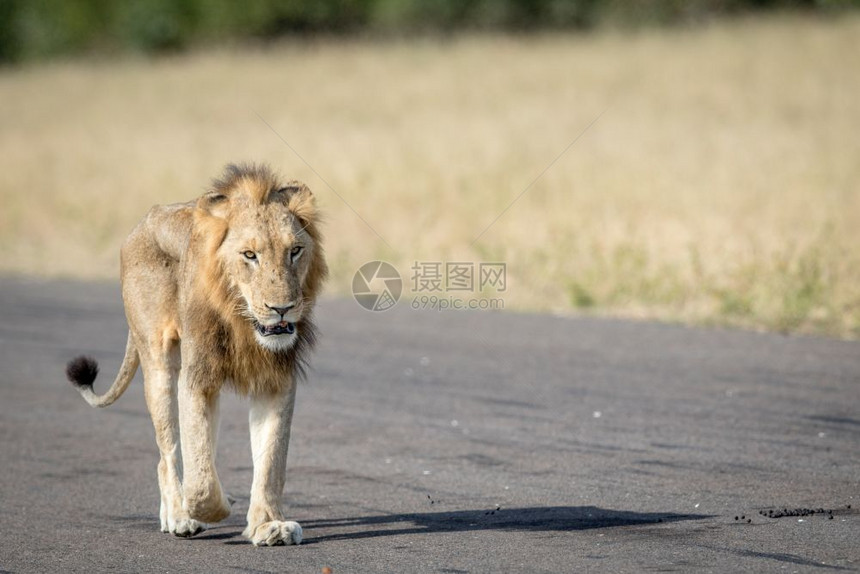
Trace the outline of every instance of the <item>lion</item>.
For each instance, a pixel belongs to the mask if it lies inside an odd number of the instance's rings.
[[[249,398],[253,477],[245,536],[255,545],[299,544],[303,538],[300,524],[285,519],[281,504],[297,381],[303,378],[308,355],[316,340],[312,312],[327,271],[315,202],[309,187],[297,181],[282,183],[267,166],[231,163],[200,199],[186,203],[152,207],[121,247],[121,284],[129,332],[124,359],[114,383],[103,396],[92,391],[99,364],[91,357],[80,356],[67,364],[67,376],[92,407],[107,407],[124,393],[140,365],[143,373],[146,402],[151,415],[160,456],[157,471],[161,497],[160,514],[161,531],[189,538],[230,514],[232,500],[223,490],[214,464],[219,418],[219,394],[225,387]]]

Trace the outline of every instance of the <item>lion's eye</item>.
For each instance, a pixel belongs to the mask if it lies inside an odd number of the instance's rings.
[[[256,253],[252,252],[254,251],[247,250],[242,253],[246,260],[252,261],[256,261],[257,257]]]
[[[294,246],[290,252],[291,259],[294,260],[300,255],[304,247],[300,246]]]

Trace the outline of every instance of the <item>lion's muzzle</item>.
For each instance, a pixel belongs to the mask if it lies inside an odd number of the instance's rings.
[[[258,333],[263,336],[284,335],[291,335],[295,333],[296,329],[296,324],[292,322],[284,321],[279,322],[279,323],[271,325],[263,325],[256,321],[255,327]]]

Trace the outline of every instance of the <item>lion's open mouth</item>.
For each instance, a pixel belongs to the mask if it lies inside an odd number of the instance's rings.
[[[290,335],[296,332],[296,324],[294,323],[284,321],[276,324],[267,326],[263,325],[258,322],[255,322],[255,328],[260,335],[265,336],[283,335],[285,334]]]

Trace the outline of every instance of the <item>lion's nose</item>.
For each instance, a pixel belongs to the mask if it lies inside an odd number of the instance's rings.
[[[266,307],[274,311],[283,317],[287,312],[295,307],[295,304],[291,303],[292,304],[288,304],[281,306],[274,306],[266,304]]]

